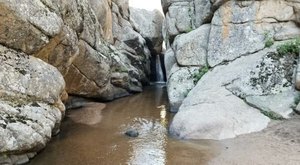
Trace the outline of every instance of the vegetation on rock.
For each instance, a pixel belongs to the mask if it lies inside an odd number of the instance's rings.
[[[192,76],[194,80],[194,84],[195,84],[201,79],[203,75],[207,73],[209,69],[208,66],[206,66],[204,67],[199,69],[197,73],[196,71]]]
[[[298,39],[295,39],[291,41],[285,43],[277,47],[277,51],[279,56],[281,57],[287,54],[289,54],[298,55],[299,53],[300,42],[300,38],[296,38]]]
[[[271,47],[274,43],[274,40],[271,38],[267,38],[265,42],[265,47],[267,48]]]
[[[276,120],[283,120],[284,118],[280,115],[272,111],[270,111],[260,110],[262,114],[263,114],[271,119]]]
[[[265,47],[267,48],[271,47],[274,43],[274,41],[272,37],[271,38],[269,32],[267,32],[264,34],[265,38]]]

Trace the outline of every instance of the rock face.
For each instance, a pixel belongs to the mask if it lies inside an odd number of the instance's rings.
[[[265,40],[269,37],[276,41],[286,40],[300,34],[298,29],[293,20],[295,20],[294,9],[289,3],[282,1],[278,1],[274,2],[265,0],[267,1],[244,2],[240,2],[241,7],[233,1],[230,1],[225,4],[216,11],[212,20],[212,26],[209,43],[208,58],[208,62],[211,67],[225,61],[230,61],[240,57],[241,56],[253,53],[264,49],[265,45]],[[276,14],[270,9],[276,10]]]
[[[146,24],[141,20],[132,23],[127,0],[72,0],[68,1],[50,0],[26,0],[22,1],[12,0],[3,0],[0,4],[0,83],[0,108],[0,163],[15,164],[24,163],[38,151],[43,148],[50,139],[52,135],[58,132],[61,119],[64,113],[65,108],[61,101],[61,97],[65,99],[68,94],[105,100],[109,100],[142,91],[142,85],[148,83],[148,77],[150,73],[150,49],[160,53],[162,40],[161,27],[163,16],[157,13],[150,13],[152,19],[158,21],[148,25],[152,35],[137,27]],[[135,12],[133,18],[145,18],[149,16],[148,12]],[[152,41],[150,45],[146,40]]]
[[[70,94],[107,100],[127,95],[132,92],[138,92],[142,90],[142,84],[148,83],[148,76],[150,72],[150,52],[145,40],[133,27],[130,22],[130,16],[129,12],[128,1],[108,0],[103,1],[87,0],[71,1],[65,2],[54,0],[45,1],[43,0],[36,0],[32,1],[26,0],[21,2],[4,0],[0,6],[2,12],[0,30],[2,32],[0,38],[0,43],[5,46],[15,50],[20,50],[26,54],[37,57],[54,66],[62,73],[66,82],[66,90]],[[156,33],[154,37],[152,36],[153,44],[158,51],[160,50],[158,45],[162,42],[162,34]],[[152,24],[156,30],[161,28],[161,24]],[[135,17],[144,17],[135,12]],[[147,13],[139,13],[142,15]]]
[[[202,66],[202,67],[207,65],[206,63],[207,59],[206,58],[208,43],[208,39],[210,31],[210,26],[209,24],[205,24],[197,29],[185,34],[179,35],[175,38],[175,40],[173,44],[173,49],[176,50],[175,53],[177,61],[180,66]]]
[[[171,112],[177,112],[182,102],[189,92],[195,85],[195,76],[200,69],[207,66],[207,58],[206,56],[207,52],[208,40],[210,28],[210,24],[205,24],[197,29],[188,33],[179,35],[175,38],[174,42],[171,48],[168,49],[165,54],[165,61],[166,69],[168,80],[168,94],[171,107]]]
[[[162,35],[162,26],[164,18],[161,12],[157,10],[149,11],[144,9],[140,9],[130,8],[130,20],[134,28],[137,32],[141,34],[141,35],[146,41],[147,45],[151,52],[151,54],[155,55],[161,53],[162,51],[162,44],[163,40]]]
[[[65,87],[65,83],[63,78],[57,69],[36,58],[7,48],[0,45],[0,60],[1,64],[0,69],[0,93],[1,97],[0,102],[0,163],[15,164],[27,162],[26,161],[34,155],[34,153],[42,149],[50,139],[52,135],[58,133],[60,124],[65,108],[61,100]]]
[[[279,55],[276,49],[281,45],[300,35],[297,12],[299,8],[299,2],[291,1],[271,1],[267,0],[259,1],[237,1],[231,0],[209,1],[204,0],[178,1],[163,0],[162,3],[166,17],[163,34],[168,49],[165,56],[166,70],[168,77],[168,92],[172,111],[180,110],[175,116],[170,128],[170,132],[179,138],[194,139],[222,139],[234,137],[238,135],[262,130],[267,127],[270,118],[289,118],[291,113],[294,100],[298,95],[294,88],[295,84],[296,66],[298,55],[287,54]],[[185,68],[194,67],[200,71],[206,66],[210,69],[195,85],[188,85],[187,80],[182,83],[181,71]],[[186,74],[185,78],[192,82],[194,76],[197,72]],[[173,87],[175,83],[182,88]],[[191,91],[184,94],[179,91]]]
[[[179,107],[182,103],[182,102],[189,92],[193,89],[195,85],[192,76],[196,73],[198,68],[194,67],[180,67],[176,64],[172,67],[171,71],[167,85],[168,96],[170,104],[171,109],[169,110],[172,112],[177,112]]]

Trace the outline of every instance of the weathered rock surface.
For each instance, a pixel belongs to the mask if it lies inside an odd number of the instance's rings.
[[[271,112],[276,113],[269,117],[277,118],[275,117],[284,118],[290,118],[290,116],[289,116],[293,111],[292,106],[293,108],[294,102],[295,97],[296,99],[297,93],[292,91],[291,91],[287,91],[275,95],[257,96],[250,96],[246,97],[246,102],[254,107],[258,108],[260,110],[267,112]]]
[[[167,49],[164,55],[164,61],[166,73],[166,77],[169,78],[170,74],[170,72],[174,64],[177,64],[176,59],[174,52],[172,48],[168,48],[170,49]]]
[[[176,64],[174,64],[170,72],[170,74],[168,79],[167,86],[168,96],[170,104],[170,111],[173,112],[177,112],[179,107],[184,99],[188,94],[193,87],[194,89],[195,84],[194,83],[193,74],[197,71],[198,67],[180,67]]]
[[[113,21],[112,28],[113,32],[114,44],[117,48],[119,50],[126,56],[120,58],[122,59],[127,58],[131,63],[137,70],[137,80],[142,83],[148,83],[148,77],[146,76],[150,74],[150,58],[151,54],[149,49],[146,44],[146,40],[136,31],[134,30],[132,24],[131,26],[130,19],[128,1],[121,1],[115,0],[112,4],[112,15]]]
[[[145,40],[138,32],[136,32],[130,22],[128,1],[112,1],[108,0],[102,1],[89,0],[69,1],[45,0],[23,1],[21,2],[4,0],[0,6],[2,12],[1,17],[0,31],[2,32],[0,38],[0,43],[15,50],[20,50],[25,53],[37,57],[58,68],[63,75],[66,81],[66,89],[69,94],[80,95],[80,96],[98,98],[105,100],[109,100],[142,90],[142,84],[148,83],[148,76],[150,72],[150,52]],[[156,47],[161,43],[162,37],[161,33],[156,33],[153,43]],[[157,24],[154,29],[160,29],[161,24]],[[161,51],[158,47],[156,51]]]
[[[105,40],[110,42],[111,43],[113,42],[112,25],[112,15],[111,6],[112,4],[111,0],[105,0],[101,1],[97,0],[89,0],[89,4],[90,3],[93,10],[94,11],[100,25],[101,25],[102,35]]]
[[[163,34],[166,43],[173,42],[174,38],[179,34],[189,32],[197,28],[206,23],[210,23],[213,16],[215,10],[216,10],[224,3],[229,0],[189,0],[185,1],[179,0],[162,0],[162,6],[164,10],[166,17],[164,23],[164,27]]]
[[[153,55],[159,54],[162,50],[162,44],[163,40],[162,35],[162,25],[164,18],[161,12],[157,10],[150,11],[143,9],[130,8],[130,21],[134,29],[146,40],[147,44],[148,47]]]
[[[172,113],[173,112],[177,112],[182,102],[189,92],[195,85],[195,79],[194,75],[202,68],[207,66],[207,50],[209,33],[211,25],[207,24],[200,27],[195,30],[185,34],[178,35],[175,39],[172,47],[167,50],[165,54],[165,64],[166,72],[168,79],[168,84],[167,82],[169,98]]]
[[[277,44],[270,49],[266,49],[257,53],[242,57],[226,65],[221,65],[216,67],[205,75],[191,91],[183,102],[171,125],[171,132],[181,138],[222,139],[235,137],[237,135],[258,131],[266,127],[269,120],[266,116],[262,115],[258,110],[265,112],[271,111],[283,118],[288,118],[292,111],[291,107],[297,94],[293,90],[293,70],[295,67],[293,64],[294,58],[289,56],[279,58],[274,52]],[[243,99],[250,104],[245,103]],[[268,117],[273,118],[273,115]],[[201,116],[204,118],[199,118]]]
[[[60,124],[65,108],[61,101],[61,97],[64,91],[65,85],[64,79],[57,69],[36,58],[7,48],[1,45],[0,48],[0,82],[0,93],[1,97],[0,102],[0,159],[0,163],[6,163],[10,164],[23,163],[28,161],[28,157],[31,158],[27,153],[33,153],[42,149],[50,139],[52,135],[58,133]]]
[[[194,88],[191,91],[187,97],[183,102],[171,125],[171,133],[181,138],[206,139],[222,139],[235,137],[236,135],[253,132],[254,131],[259,131],[263,129],[267,126],[269,119],[262,114],[256,109],[249,106],[243,100],[236,96],[230,91],[226,89],[227,85],[231,84],[234,80],[249,74],[249,70],[253,70],[259,62],[262,54],[257,54],[247,57],[241,58],[227,65],[218,66],[211,71],[204,75]]]
[[[286,30],[289,29],[294,29],[295,25],[292,21],[295,19],[294,10],[292,6],[286,2],[282,1],[265,1],[241,2],[229,1],[220,7],[214,14],[212,21],[208,51],[208,62],[210,66],[215,66],[223,62],[231,61],[244,55],[262,50],[265,46],[265,41],[269,39],[280,40],[284,39],[285,40],[295,37],[295,35],[300,35],[298,30]],[[291,35],[287,34],[288,31],[295,34]]]
[[[210,24],[206,24],[188,33],[179,35],[175,38],[173,45],[173,50],[177,50],[175,52],[176,60],[177,58],[177,63],[181,66],[197,66],[202,67],[207,65],[206,63],[207,59],[206,59],[208,43],[209,36],[210,30]]]

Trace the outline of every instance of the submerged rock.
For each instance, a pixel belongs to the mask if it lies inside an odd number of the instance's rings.
[[[139,136],[139,132],[138,131],[133,129],[130,129],[126,131],[125,134],[126,135],[130,137],[138,137]]]

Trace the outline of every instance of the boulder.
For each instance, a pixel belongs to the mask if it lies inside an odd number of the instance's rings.
[[[164,55],[164,62],[165,66],[166,74],[167,79],[169,79],[170,73],[172,68],[175,63],[176,65],[176,60],[174,52],[172,48],[171,48],[167,49],[167,50]]]
[[[207,51],[210,28],[210,24],[206,24],[188,33],[179,35],[175,38],[173,45],[173,50],[175,50],[175,54],[177,61],[177,63],[181,66],[198,66],[203,67],[207,65],[206,62]]]
[[[65,108],[61,100],[65,87],[64,79],[57,69],[37,58],[12,50],[0,45],[0,60],[1,64],[0,69],[0,93],[1,97],[0,102],[0,151],[1,155],[0,160],[5,162],[7,161],[13,164],[18,163],[23,163],[29,160],[26,153],[37,152],[45,147],[46,143],[50,140],[51,136],[58,133],[60,124]]]
[[[124,134],[130,137],[138,137],[139,136],[139,132],[136,130],[131,129],[127,130]]]
[[[163,40],[162,33],[162,25],[164,18],[164,17],[160,11],[158,10],[149,11],[144,9],[130,8],[130,21],[133,27],[146,41],[147,45],[151,52],[151,54],[155,55],[161,53],[162,51],[162,44]]]
[[[195,27],[199,27],[203,24],[211,22],[211,21],[213,14],[213,7],[212,1],[206,0],[194,0],[194,19],[194,23]]]
[[[288,3],[280,1],[258,1],[250,2],[240,1],[242,2],[229,1],[223,5],[214,13],[210,35],[208,51],[208,64],[213,67],[223,62],[232,61],[242,56],[262,50],[265,46],[265,42],[268,40],[273,40],[275,36],[280,35],[286,28],[295,27],[295,25],[292,21],[295,17],[293,7],[288,4]],[[284,39],[290,39],[289,35],[285,35]],[[294,33],[299,35],[299,31]],[[284,38],[278,37],[276,39],[282,39]]]
[[[168,13],[167,11],[165,20],[166,28],[166,32],[168,37],[169,35],[170,40],[173,40],[175,36],[181,33],[188,32],[192,30],[193,29],[192,24],[192,20],[189,13],[193,11],[191,7],[189,2],[178,2],[176,3],[172,3],[172,4],[168,9]]]
[[[251,78],[256,76],[254,72],[258,72],[257,66],[261,63],[262,59],[270,52],[274,51],[275,47],[274,45],[273,48],[240,58],[226,65],[221,65],[216,67],[211,71],[204,75],[184,100],[170,127],[171,133],[180,138],[191,139],[214,139],[219,140],[221,139],[232,138],[238,135],[259,131],[266,128],[270,119],[254,108],[245,103],[241,96],[237,94],[240,89],[253,89],[248,93],[244,94],[254,95],[255,93],[259,96],[260,90],[254,90],[256,85],[250,83]],[[271,89],[280,88],[278,87],[274,87],[266,82],[265,81],[264,86],[270,85],[269,90],[274,91],[273,94],[281,92]],[[244,83],[234,83],[242,78]],[[281,89],[284,90],[285,86],[282,84]]]
[[[195,85],[194,82],[193,74],[197,72],[198,68],[199,67],[180,67],[176,64],[174,64],[170,72],[169,77],[167,83],[167,87],[168,95],[170,106],[170,111],[173,112],[177,112],[182,102]]]
[[[0,28],[1,34],[0,39],[0,43],[4,43],[9,47],[16,50],[21,50],[27,54],[31,54],[35,53],[39,50],[49,42],[49,36],[54,36],[58,34],[63,25],[63,21],[55,12],[51,12],[49,9],[45,8],[43,4],[38,0],[31,1],[27,0],[20,2],[16,0],[9,1],[5,0],[1,3],[0,7],[2,15],[1,16],[1,21]]]
[[[186,1],[178,0],[162,0],[161,2],[166,17],[164,23],[163,35],[166,43],[170,45],[178,34],[185,33],[189,32],[200,27],[200,26],[204,24],[211,23],[214,13],[222,4],[229,0],[190,0]]]

